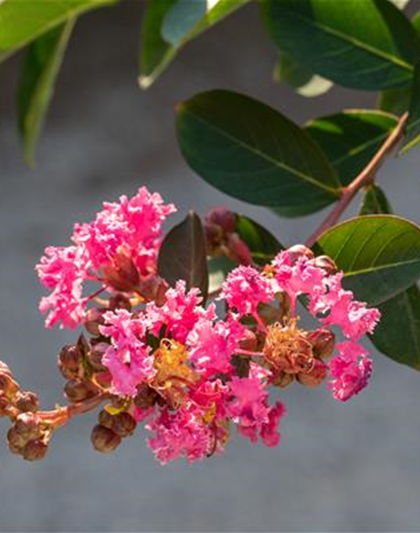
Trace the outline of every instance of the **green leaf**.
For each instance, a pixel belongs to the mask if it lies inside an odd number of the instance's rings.
[[[306,130],[321,147],[336,171],[342,185],[346,186],[362,171],[378,150],[397,123],[397,117],[380,111],[358,110],[345,110],[339,113],[315,119],[306,125]]]
[[[406,127],[406,134],[403,146],[400,153],[405,153],[420,142],[420,61],[416,67],[411,95],[409,110],[409,116]]]
[[[88,10],[114,4],[117,0],[74,0],[60,1],[52,0],[36,1],[14,0],[5,0],[0,5],[0,61],[8,57],[16,51],[55,27],[63,23],[68,19],[73,18]]]
[[[206,181],[218,189],[232,196],[257,205],[276,206],[285,216],[303,208],[307,213],[316,211],[336,200],[340,195],[340,185],[332,168],[319,148],[312,140],[309,135],[284,116],[273,109],[254,99],[230,91],[216,90],[200,94],[179,105],[177,111],[177,132],[180,148],[188,164]]]
[[[390,299],[409,287],[420,277],[420,228],[410,221],[391,215],[376,215],[359,217],[344,222],[330,229],[321,236],[314,247],[316,252],[330,256],[336,263],[339,269],[344,271],[343,285],[354,292],[358,299],[373,305],[377,305]]]
[[[362,216],[364,215],[385,214],[392,214],[392,209],[384,193],[381,188],[376,185],[370,185],[365,193],[359,214]]]
[[[369,336],[370,339],[377,349],[395,361],[409,366],[420,371],[420,292],[416,284],[408,289],[378,306],[382,315],[378,324],[375,329],[374,334]]]
[[[208,273],[205,237],[203,227],[200,219],[192,210],[183,221],[172,229],[166,236],[163,241],[159,252],[158,263],[158,273],[173,287],[178,280],[185,280],[187,289],[195,287],[199,288],[205,300],[208,292]]]
[[[294,61],[291,57],[284,53],[280,53],[278,62],[275,68],[273,75],[275,81],[286,83],[295,89],[296,92],[302,96],[307,97],[316,97],[326,93],[332,88],[333,84],[331,81],[315,74],[306,68]]]
[[[44,120],[45,115],[54,90],[54,85],[75,20],[70,18],[65,24],[48,32],[33,42],[28,48],[23,65],[23,69],[18,90],[18,119],[20,132],[23,140],[25,158],[29,164],[33,164],[35,148]]]
[[[420,39],[404,14],[387,0],[347,0],[340,2],[328,0],[266,0],[261,3],[263,15],[270,34],[281,51],[290,55],[298,62],[320,75],[342,85],[358,89],[377,90],[402,86],[410,82],[416,62],[420,53]]]
[[[192,2],[188,0],[148,0],[142,24],[141,40],[139,85],[144,89],[148,88],[169,65],[184,45],[247,3],[250,0],[196,0]]]
[[[274,236],[269,231],[259,224],[246,216],[238,214],[236,218],[237,222],[236,231],[241,239],[249,247],[253,261],[260,265],[264,265],[269,262],[284,248]]]
[[[407,86],[395,89],[384,90],[380,95],[379,104],[380,109],[393,113],[397,115],[401,115],[408,110],[410,103],[412,84],[407,85]],[[418,36],[420,37],[420,11],[412,18],[411,22]]]

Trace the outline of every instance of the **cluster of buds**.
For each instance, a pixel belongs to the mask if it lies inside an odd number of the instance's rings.
[[[226,208],[221,207],[212,209],[206,216],[204,226],[206,237],[208,256],[226,256],[235,262],[245,265],[250,265],[253,261],[248,247],[245,242],[241,239],[237,231],[237,215]]]
[[[378,310],[369,308],[341,286],[342,275],[328,256],[315,257],[311,250],[301,244],[282,251],[264,268],[254,266],[248,249],[238,236],[236,216],[224,209],[213,210],[205,219],[209,254],[225,254],[240,264],[227,275],[218,297],[226,311],[223,317],[217,317],[215,302],[206,304],[198,288],[190,288],[180,279],[173,288],[158,276],[157,263],[162,221],[175,207],[164,205],[161,197],[142,188],[132,199],[121,198],[120,203],[107,204],[92,223],[74,226],[73,245],[67,248],[49,248],[37,268],[41,281],[53,292],[41,301],[41,311],[49,313],[45,324],[49,327],[58,322],[64,327],[84,326],[88,336],[80,336],[76,344],[62,348],[58,360],[59,371],[67,381],[64,390],[69,406],[40,412],[36,396],[22,391],[5,365],[0,366],[0,415],[9,416],[13,423],[9,433],[10,449],[28,459],[38,459],[44,456],[53,431],[74,416],[91,410],[105,402],[91,436],[93,447],[104,454],[112,451],[142,423],[149,434],[148,443],[158,460],[164,464],[182,457],[192,462],[224,451],[233,428],[250,441],[272,447],[280,443],[279,424],[286,411],[282,401],[270,401],[270,387],[284,388],[294,382],[311,388],[325,383],[335,399],[345,402],[365,387],[371,375],[372,363],[365,348],[357,342],[363,335],[372,332],[380,316]],[[320,324],[309,331],[303,327],[298,312],[299,301]],[[100,288],[87,297],[82,295],[85,282],[100,283]],[[345,338],[337,343],[332,326]]]

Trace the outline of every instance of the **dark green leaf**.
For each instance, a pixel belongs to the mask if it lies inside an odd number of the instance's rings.
[[[305,128],[321,147],[335,169],[342,184],[346,186],[362,171],[378,150],[381,145],[397,123],[397,117],[380,111],[357,110],[345,110],[340,113],[316,119],[310,122]]]
[[[148,88],[167,67],[185,44],[235,11],[250,0],[219,0],[211,2],[200,0],[193,2],[189,0],[149,0],[146,5],[146,10],[142,25],[139,84],[143,89]]]
[[[243,215],[237,215],[237,224],[236,231],[241,239],[243,240],[250,250],[252,258],[257,264],[263,265],[271,261],[283,248],[283,247],[273,235],[261,225],[249,218]]]
[[[412,285],[420,276],[420,228],[410,221],[391,215],[379,215],[358,217],[335,226],[322,235],[314,247],[316,252],[330,256],[336,263],[339,269],[344,271],[343,285],[354,292],[358,299],[376,305],[386,301],[395,296]]]
[[[200,289],[204,299],[206,299],[208,290],[208,273],[204,230],[200,219],[194,212],[190,212],[184,220],[173,228],[166,236],[163,241],[160,250],[158,260],[158,273],[173,287],[178,280],[185,280],[187,289],[196,287]]]
[[[392,209],[384,193],[381,188],[376,185],[371,185],[365,192],[362,204],[359,213],[362,217],[364,215],[385,214],[392,214]]]
[[[405,139],[404,144],[401,150],[401,153],[405,153],[420,142],[420,61],[416,67],[412,89],[409,110],[409,117],[407,122]]]
[[[278,62],[274,71],[273,76],[275,81],[286,83],[295,89],[296,92],[302,96],[307,97],[315,97],[326,93],[332,88],[333,84],[331,81],[315,74],[305,67],[299,64],[286,54],[280,53]]]
[[[374,334],[369,337],[377,349],[392,359],[398,362],[420,370],[420,292],[416,284],[408,289],[378,306],[382,314],[381,318],[375,329]]]
[[[69,19],[77,16],[86,11],[115,3],[119,0],[81,0],[53,1],[54,0],[43,1],[4,0],[0,5],[0,61],[8,57],[14,52]]]
[[[420,53],[420,40],[410,23],[402,12],[386,0],[347,0],[339,2],[328,0],[266,0],[261,3],[264,17],[271,36],[281,51],[288,54],[314,72],[339,84],[358,89],[377,90],[402,86],[410,82],[416,62]]]
[[[293,214],[295,210],[304,209],[307,213],[315,211],[336,200],[340,194],[340,186],[332,168],[319,148],[306,133],[280,113],[256,100],[233,92],[217,90],[200,94],[178,106],[177,133],[182,153],[189,164],[199,175],[216,188],[230,195],[257,205],[276,206],[284,214]]]
[[[25,157],[28,163],[33,164],[35,147],[43,124],[48,105],[53,94],[55,82],[72,29],[74,25],[75,19],[70,19],[63,25],[55,28],[34,41],[28,48],[23,65],[23,69],[18,90],[18,114],[19,128],[23,140]]]
[[[408,110],[410,103],[412,84],[407,85],[407,86],[395,89],[391,89],[383,91],[380,96],[379,105],[380,109],[393,113],[397,115],[401,115]],[[420,37],[420,10],[411,20],[413,26],[418,36]]]

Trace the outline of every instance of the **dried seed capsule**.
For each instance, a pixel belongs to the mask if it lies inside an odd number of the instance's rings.
[[[114,432],[110,429],[101,425],[97,425],[92,429],[91,440],[94,448],[98,451],[102,453],[109,453],[116,449],[121,442],[121,437]]]

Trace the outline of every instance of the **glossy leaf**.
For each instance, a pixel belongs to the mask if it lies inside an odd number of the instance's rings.
[[[248,2],[250,0],[196,0],[192,2],[188,0],[148,0],[142,26],[140,61],[140,73],[139,80],[140,86],[144,89],[148,88],[168,66],[184,45],[229,15]]]
[[[357,89],[376,90],[401,86],[410,82],[412,77],[415,63],[420,53],[420,40],[410,23],[403,13],[387,0],[347,0],[339,3],[328,0],[267,0],[261,3],[264,18],[270,34],[281,51],[290,55],[297,61],[316,73],[339,84]]]
[[[30,45],[27,51],[23,65],[23,69],[18,90],[18,114],[19,128],[23,140],[25,157],[28,163],[33,164],[35,147],[43,124],[45,115],[54,90],[54,85],[72,29],[74,25],[75,19],[70,19],[63,25],[50,31],[39,38]]]
[[[280,53],[278,62],[273,73],[274,80],[278,82],[283,82],[293,87],[298,94],[305,97],[316,97],[324,94],[330,90],[333,86],[333,82],[322,77],[312,73],[311,71],[299,64],[286,54]]]
[[[200,94],[179,105],[177,111],[177,131],[180,148],[188,164],[205,180],[218,189],[232,196],[257,205],[276,206],[284,216],[293,214],[297,211],[313,212],[336,200],[340,194],[340,185],[331,166],[320,149],[305,132],[284,116],[273,109],[254,99],[230,91],[216,90]]]
[[[410,221],[391,215],[377,215],[359,217],[349,220],[334,227],[322,235],[314,247],[316,252],[328,255],[336,262],[339,269],[344,271],[343,285],[354,292],[358,299],[376,305],[386,301],[395,296],[412,285],[420,276],[420,228]]]
[[[369,337],[377,349],[392,359],[398,362],[420,370],[420,292],[416,284],[406,290],[383,303],[378,307],[382,314],[381,319],[375,329],[374,334]]]
[[[381,93],[379,101],[379,105],[380,109],[399,115],[401,115],[408,110],[410,103],[412,84],[399,88],[386,90]],[[420,39],[420,10],[411,20],[412,25]]]
[[[187,289],[198,286],[205,300],[208,290],[208,273],[204,230],[200,219],[194,212],[190,212],[184,220],[173,228],[166,236],[162,243],[159,254],[158,261],[158,273],[173,287],[178,280],[185,280]]]
[[[392,214],[392,209],[384,193],[381,188],[376,185],[371,185],[365,192],[362,204],[360,210],[359,214],[363,216],[363,215],[386,214]]]
[[[406,134],[403,146],[400,153],[405,153],[420,142],[420,61],[417,65],[413,81],[409,110],[409,116],[406,127]]]
[[[102,7],[116,3],[119,0],[84,0],[56,1],[52,0],[42,1],[6,0],[0,5],[0,61],[8,57],[13,53],[36,39],[43,34],[58,26],[66,21],[94,8]]]
[[[397,117],[383,112],[372,110],[344,110],[343,112],[319,118],[312,121],[306,126],[306,130],[321,147],[336,171],[342,185],[347,185],[362,171],[378,150],[381,145],[397,123]]]
[[[252,259],[258,264],[264,265],[269,262],[284,248],[274,236],[269,231],[259,224],[251,219],[243,215],[237,215],[237,224],[236,231],[241,239],[243,240],[248,247],[251,253]]]

